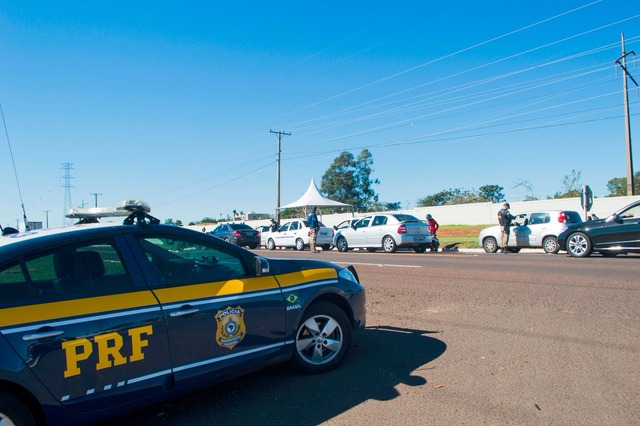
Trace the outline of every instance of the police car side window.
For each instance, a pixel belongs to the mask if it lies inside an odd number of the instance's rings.
[[[7,301],[20,304],[38,303],[42,301],[74,297],[86,297],[130,291],[134,289],[133,283],[122,262],[118,252],[110,240],[89,244],[58,247],[21,260],[9,265],[0,271],[0,285],[2,289],[1,301]]]
[[[213,282],[241,278],[247,275],[242,259],[234,253],[228,252],[214,244],[206,243],[202,241],[164,236],[139,238],[139,243],[149,261],[160,286],[170,286]]]

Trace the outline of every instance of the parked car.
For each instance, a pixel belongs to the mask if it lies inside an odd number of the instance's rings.
[[[640,201],[636,201],[617,211],[605,219],[587,221],[580,224],[572,225],[559,235],[558,242],[561,249],[576,257],[586,257],[596,251],[604,256],[615,256],[619,254],[640,253]]]
[[[349,227],[341,229],[335,239],[335,245],[339,251],[344,252],[356,248],[365,248],[372,253],[381,248],[386,252],[391,253],[402,247],[409,247],[419,253],[423,253],[431,244],[432,235],[427,224],[414,216],[406,214],[396,213],[389,214],[383,213],[379,214],[368,215],[355,222]]]
[[[351,218],[343,221],[338,224],[333,226],[334,232],[335,230],[333,239],[332,248],[336,246],[336,240],[339,235],[341,235],[341,231],[344,229],[350,228],[351,227],[363,217],[353,217]]]
[[[515,215],[506,250],[517,253],[522,248],[543,248],[544,252],[554,254],[558,252],[560,248],[558,244],[558,235],[570,225],[583,222],[580,215],[577,211],[563,210],[547,210]],[[482,230],[479,235],[478,242],[487,253],[496,253],[500,247],[500,226],[492,226]]]
[[[238,246],[247,247],[254,249],[260,245],[260,232],[250,227],[249,225],[236,223],[219,224],[210,234]]]
[[[148,205],[131,200],[113,209],[113,213],[129,213],[122,225],[107,223],[80,224],[60,229],[46,229],[23,232],[8,228],[0,240],[0,424],[33,425],[89,424],[282,361],[290,361],[297,369],[309,373],[325,372],[338,367],[348,353],[354,331],[365,326],[365,291],[352,268],[318,260],[268,259],[199,231],[164,224],[148,215]],[[88,212],[82,217],[95,221]]]
[[[267,238],[266,245],[268,249],[273,250],[278,247],[294,248],[298,250],[303,250],[310,245],[310,230],[306,220],[300,219],[294,219],[283,223],[276,232],[270,232]],[[316,245],[324,250],[330,250],[333,240],[333,230],[320,223],[320,228],[317,234]]]
[[[271,229],[271,225],[261,225],[254,228],[254,229],[260,232],[260,246],[262,247],[266,247],[268,235]]]

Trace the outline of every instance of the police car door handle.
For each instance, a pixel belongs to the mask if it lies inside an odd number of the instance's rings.
[[[65,331],[60,331],[52,330],[50,331],[49,331],[23,336],[23,341],[29,341],[55,337],[62,335]]]
[[[200,311],[196,308],[192,308],[190,309],[181,309],[181,310],[170,313],[171,318],[172,317],[176,317],[194,314]]]

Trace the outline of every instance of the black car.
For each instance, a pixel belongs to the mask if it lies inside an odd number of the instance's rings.
[[[578,257],[585,257],[596,251],[604,256],[615,256],[619,254],[634,253],[640,253],[640,201],[636,201],[614,213],[605,219],[587,221],[580,224],[571,225],[558,236],[558,243],[561,250],[565,250],[573,256]]]
[[[84,424],[113,416],[288,359],[301,372],[316,373],[332,370],[342,363],[350,348],[353,331],[365,326],[365,291],[352,268],[318,260],[267,259],[245,249],[197,231],[164,224],[147,214],[148,206],[138,202],[125,202],[113,213],[132,212],[122,223],[82,223],[64,228],[17,232],[0,236],[0,424],[33,425]],[[96,222],[92,212],[75,214],[85,222]]]
[[[239,246],[248,247],[251,249],[257,248],[260,244],[260,232],[245,224],[228,223],[230,224],[222,224],[216,227],[210,234]]]

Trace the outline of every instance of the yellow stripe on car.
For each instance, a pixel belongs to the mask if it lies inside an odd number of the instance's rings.
[[[116,310],[140,308],[157,306],[157,301],[151,292],[147,290],[137,292],[63,301],[0,309],[0,327],[5,327],[34,322],[48,321],[84,315],[93,315]]]

